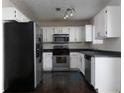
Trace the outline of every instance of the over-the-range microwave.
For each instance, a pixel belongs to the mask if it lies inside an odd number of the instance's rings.
[[[68,43],[69,41],[69,34],[54,34],[53,37],[53,42],[56,43],[61,43],[59,44],[64,43]]]

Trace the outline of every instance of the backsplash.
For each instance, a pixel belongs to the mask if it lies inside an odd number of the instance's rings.
[[[92,45],[92,48],[95,49],[103,50],[114,51],[121,51],[121,38],[112,38],[108,39],[104,39],[104,43],[102,44],[98,44]]]
[[[90,44],[89,43],[70,43],[68,44],[70,49],[82,49],[82,48],[90,48]],[[55,46],[56,44],[51,44],[51,43],[45,43],[43,44],[43,49],[53,49],[53,46]],[[59,45],[57,44],[57,45]]]

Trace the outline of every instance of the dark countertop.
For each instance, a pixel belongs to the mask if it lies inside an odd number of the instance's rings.
[[[43,49],[43,52],[53,52],[53,49]]]
[[[121,53],[120,52],[108,51],[84,51],[80,52],[82,53],[89,56],[100,57],[121,57]]]
[[[93,51],[93,49],[90,49],[84,48],[82,49],[70,49],[69,48],[70,52],[75,52],[88,51]],[[53,49],[43,49],[43,52],[53,52]]]
[[[121,57],[121,52],[115,51],[99,50],[93,49],[70,49],[70,52],[78,52],[82,53],[86,55],[98,57],[104,57],[102,56],[109,57]],[[43,49],[43,52],[51,52],[54,50],[52,49]]]

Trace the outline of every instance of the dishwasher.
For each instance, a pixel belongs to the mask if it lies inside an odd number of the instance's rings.
[[[91,83],[91,56],[87,55],[85,55],[85,77],[88,82]]]

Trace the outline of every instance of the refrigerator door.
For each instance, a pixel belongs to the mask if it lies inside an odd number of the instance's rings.
[[[35,39],[36,43],[35,46],[36,44],[36,68],[35,71],[36,69],[35,73],[36,71],[35,78],[35,87],[37,87],[37,85],[41,82],[42,78],[42,63],[43,65],[42,60],[42,39],[43,41],[42,35],[42,31],[39,26],[38,26],[35,24],[34,23],[35,27],[34,25],[35,29],[34,31],[37,33],[35,33],[36,35],[35,34],[36,38],[35,36],[36,40]],[[34,50],[35,50],[35,49],[34,48]]]
[[[35,47],[34,40],[34,23],[32,22],[27,23],[9,22],[4,24],[4,89],[7,90],[13,91],[18,90],[29,90],[34,88],[34,82],[35,84],[34,77],[35,79],[34,74],[34,64],[35,60],[34,55],[34,45]]]

